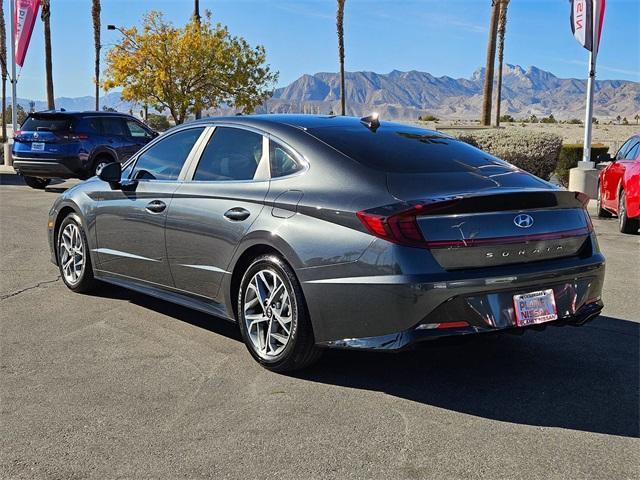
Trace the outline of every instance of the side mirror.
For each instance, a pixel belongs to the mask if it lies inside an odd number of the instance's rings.
[[[159,133],[156,131],[152,130],[151,133],[152,138],[155,138],[159,136]]]
[[[596,157],[597,162],[608,162],[612,161],[612,158],[610,154],[608,153],[602,153]]]
[[[120,184],[121,176],[122,172],[121,168],[121,164],[118,162],[113,162],[105,165],[97,172],[98,176],[101,180],[109,183],[112,187]]]

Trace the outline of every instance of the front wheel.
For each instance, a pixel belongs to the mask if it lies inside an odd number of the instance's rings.
[[[238,320],[243,340],[252,356],[267,369],[278,372],[286,372],[301,369],[316,361],[322,352],[315,344],[312,327],[301,288],[292,268],[280,258],[274,255],[264,255],[256,259],[249,267],[242,278],[238,298]]]
[[[79,293],[88,292],[94,288],[96,282],[93,274],[87,239],[81,223],[80,217],[76,213],[71,213],[62,222],[59,228],[57,238],[57,247],[58,263],[61,277],[68,288]]]
[[[30,187],[34,189],[43,189],[50,183],[51,179],[45,178],[36,177],[28,176],[24,176],[23,178],[26,184]]]
[[[621,190],[619,197],[618,217],[619,221],[619,228],[622,233],[634,234],[638,233],[638,229],[640,228],[640,218],[627,218],[626,198],[625,191]]]
[[[611,217],[611,213],[602,207],[602,192],[601,188],[602,188],[601,184],[598,184],[597,205],[597,209],[598,217],[603,218],[607,218]]]

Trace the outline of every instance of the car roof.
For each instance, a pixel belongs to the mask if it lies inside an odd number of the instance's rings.
[[[332,127],[341,128],[358,127],[367,128],[359,117],[334,115],[302,114],[251,114],[249,115],[242,115],[219,117],[209,117],[188,122],[189,125],[200,123],[212,123],[216,122],[229,123],[236,123],[242,125],[253,126],[257,128],[263,128],[276,126],[291,127],[301,130],[313,130],[319,128]],[[435,134],[443,134],[439,132],[434,132],[417,125],[404,124],[395,122],[380,121],[381,125],[387,127],[406,128],[418,129],[427,132],[431,132]]]
[[[101,111],[77,111],[55,110],[45,110],[43,111],[30,112],[29,115],[55,115],[82,116],[112,116],[134,118],[130,115],[126,113],[119,112]]]

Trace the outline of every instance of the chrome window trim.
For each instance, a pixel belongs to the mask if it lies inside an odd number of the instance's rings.
[[[134,163],[132,167],[129,177],[130,180],[135,171],[137,161],[143,154],[158,143],[174,135],[190,129],[198,128],[202,128],[203,130],[187,156],[176,179],[139,179],[138,182],[183,182],[191,161],[201,142],[208,129],[207,125],[195,124],[178,129],[167,135],[158,136],[139,151],[127,162],[122,167],[123,170],[129,167],[129,163]]]
[[[191,159],[191,163],[185,173],[184,182],[196,184],[218,184],[241,183],[251,183],[266,182],[270,181],[270,171],[269,146],[267,133],[258,129],[240,124],[220,122],[221,123],[213,123],[207,126],[210,129],[206,139],[201,137],[202,145],[196,155]],[[262,156],[252,179],[246,180],[195,180],[193,179],[205,148],[218,127],[232,128],[244,130],[260,135],[263,142],[263,149]]]

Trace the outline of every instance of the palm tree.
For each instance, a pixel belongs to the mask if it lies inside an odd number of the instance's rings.
[[[201,20],[199,5],[199,0],[194,0],[194,8],[193,19],[199,26],[201,22]],[[195,119],[200,119],[202,115],[202,111],[201,110],[197,105],[194,109],[194,113]]]
[[[345,83],[344,60],[345,55],[344,50],[344,24],[343,26],[345,0],[337,0],[337,6],[336,21],[338,40],[338,48],[340,68],[340,89],[341,111],[341,115],[346,115],[345,96]]]
[[[92,16],[94,35],[95,61],[95,110],[99,112],[100,77],[100,62],[101,40],[100,30],[101,26],[101,7],[100,0],[92,0]]]
[[[500,8],[498,28],[498,68],[496,93],[497,95],[496,121],[495,122],[497,128],[500,124],[501,104],[502,72],[503,68],[504,48],[504,42],[506,30],[507,18],[507,12],[509,0],[500,0]]]
[[[493,89],[494,69],[496,49],[497,31],[499,15],[499,0],[492,0],[492,9],[487,47],[487,57],[484,82],[482,113],[481,124],[487,126],[491,124],[492,99]]]
[[[41,4],[42,6],[41,16],[44,26],[45,54],[46,83],[47,99],[48,109],[53,110],[55,108],[53,84],[52,63],[51,38],[50,21],[50,0],[42,0]]]
[[[6,28],[4,16],[4,5],[0,5],[0,56],[2,80],[2,141],[4,144],[7,140],[6,123],[6,83],[8,75],[7,62],[6,35]]]

